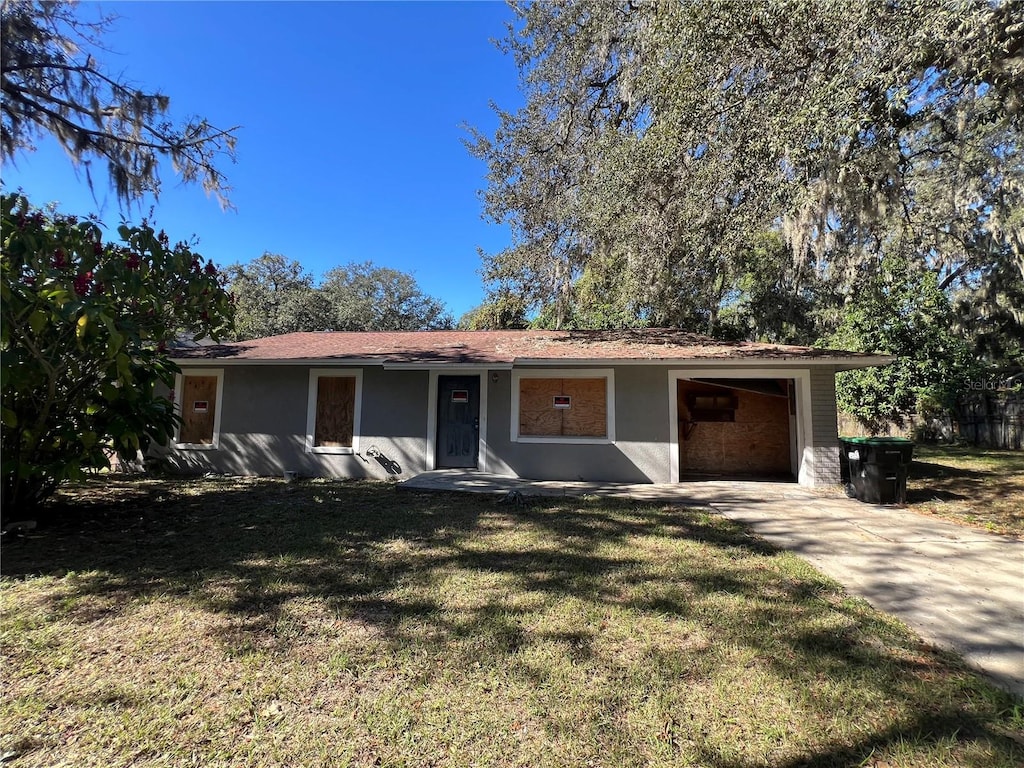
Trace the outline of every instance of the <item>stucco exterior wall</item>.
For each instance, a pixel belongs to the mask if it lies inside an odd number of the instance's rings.
[[[173,448],[159,451],[175,470],[277,476],[291,470],[300,476],[406,478],[433,468],[435,416],[431,372],[364,366],[357,452],[353,454],[306,453],[305,444],[310,368],[302,365],[225,365],[218,447],[206,450]],[[678,439],[675,421],[675,377],[685,376],[688,368],[678,365],[620,365],[613,368],[614,441],[605,443],[527,442],[513,439],[513,371],[479,369],[485,411],[481,415],[481,466],[489,472],[539,479],[671,483],[678,478]],[[838,483],[839,473],[833,370],[776,366],[770,370],[774,378],[791,378],[800,370],[807,389],[800,392],[793,432],[795,450],[797,419],[801,423],[802,454],[793,466],[804,484]],[[518,367],[520,372],[553,372],[594,366]],[[720,374],[749,375],[749,369],[718,367]],[[201,368],[217,368],[216,363],[205,361]]]
[[[578,480],[641,483],[650,482],[670,482],[668,458],[668,403],[663,395],[666,369],[654,366],[618,366],[613,369],[614,391],[615,442],[610,444],[582,444],[569,441],[556,443],[517,442],[512,439],[512,376],[510,371],[497,371],[498,382],[490,382],[487,445],[489,471],[540,480]],[[522,367],[518,370],[549,375],[561,370],[577,370],[581,366],[567,366],[563,368],[539,367]]]
[[[305,453],[309,380],[309,368],[301,366],[246,366],[228,365],[223,367],[223,390],[218,447],[214,449],[163,449],[155,451],[166,458],[173,470],[192,472],[213,472],[244,475],[282,476],[285,471],[294,471],[300,476],[369,478],[410,477],[425,470],[423,443],[426,427],[426,371],[385,371],[378,367],[363,367],[362,402],[357,454]],[[379,459],[370,454],[379,453]]]

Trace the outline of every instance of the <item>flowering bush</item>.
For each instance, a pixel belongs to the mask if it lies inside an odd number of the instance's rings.
[[[8,194],[0,198],[2,217],[0,363],[2,390],[3,507],[5,516],[41,501],[63,480],[80,477],[83,469],[108,467],[110,450],[133,457],[155,440],[162,445],[173,433],[177,419],[170,401],[156,393],[158,382],[171,388],[177,367],[169,358],[166,344],[181,332],[218,338],[230,329],[232,308],[219,271],[182,241],[172,246],[165,232],[156,233],[144,220],[141,226],[120,225],[120,243],[107,243],[97,222],[34,209],[22,194]]]

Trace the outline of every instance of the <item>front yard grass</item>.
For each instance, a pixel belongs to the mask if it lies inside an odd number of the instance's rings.
[[[910,509],[923,514],[933,515],[956,523],[1007,535],[1024,536],[1024,451],[996,450],[965,446],[942,446],[916,445],[908,480],[908,502]]]
[[[374,483],[229,479],[123,481],[103,477],[62,494],[57,511],[63,521],[3,545],[0,752],[12,766],[705,766],[720,768],[763,766],[1019,766],[1024,760],[1022,703],[840,588],[794,556],[772,550],[727,519],[677,507],[595,499],[534,499],[526,508],[475,495],[417,494]]]

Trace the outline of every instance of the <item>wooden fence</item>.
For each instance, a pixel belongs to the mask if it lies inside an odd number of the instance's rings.
[[[1016,450],[1024,449],[1024,392],[1019,389],[1004,389],[994,388],[972,392],[961,398],[957,415],[957,426],[960,439],[975,445]]]
[[[994,387],[972,390],[961,397],[956,413],[923,419],[916,415],[908,415],[902,427],[891,423],[875,435],[907,437],[921,441],[953,442],[958,440],[982,447],[1024,450],[1024,392],[1019,388]],[[839,435],[864,435],[869,434],[851,415],[839,413]]]

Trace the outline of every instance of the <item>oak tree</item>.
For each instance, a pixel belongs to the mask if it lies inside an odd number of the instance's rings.
[[[327,272],[320,289],[330,304],[334,330],[427,330],[452,328],[453,320],[442,302],[424,293],[413,276],[395,269],[377,266],[370,262],[361,262],[336,267]]]
[[[245,264],[238,263],[228,266],[225,270],[235,307],[235,340],[244,340],[292,332],[328,330],[332,327],[330,305],[323,293],[315,287],[313,277],[306,272],[300,263],[280,255],[268,252]]]
[[[235,302],[235,339],[241,340],[299,331],[359,331],[424,330],[450,328],[453,320],[442,302],[424,293],[412,276],[395,269],[376,266],[372,262],[352,263],[332,268],[319,283],[298,262],[277,254],[267,253],[245,264],[235,264],[228,267],[229,290]]]
[[[740,298],[763,302],[746,294],[753,250],[768,232],[778,234],[788,255],[772,272],[773,293],[789,305],[770,336],[816,335],[835,328],[839,311],[863,273],[878,273],[883,258],[895,258],[935,275],[942,291],[966,291],[978,302],[1024,272],[1024,164],[1022,158],[1024,31],[1019,0],[988,3],[889,2],[870,0],[853,3],[713,1],[687,3],[577,1],[562,3],[512,3],[519,20],[502,44],[518,63],[525,104],[515,113],[498,109],[499,128],[490,136],[474,131],[469,147],[489,167],[484,211],[512,228],[513,244],[485,260],[485,278],[505,291],[511,283],[551,325],[572,324],[600,294],[601,316],[619,323],[684,325],[712,333],[733,332],[721,315]]]
[[[83,167],[90,187],[94,182],[90,163],[94,159],[105,165],[111,185],[119,200],[130,203],[148,193],[158,198],[161,188],[160,163],[166,158],[184,182],[197,182],[227,207],[229,187],[221,166],[226,162],[233,162],[237,127],[222,129],[197,116],[176,124],[169,118],[170,98],[160,92],[141,90],[120,77],[108,73],[96,55],[103,50],[103,37],[115,18],[85,19],[72,3],[61,0],[2,0],[0,7],[0,80],[3,98],[0,108],[0,147],[4,161],[12,159],[19,151],[30,150],[39,136],[50,135],[58,141],[77,166]]]

